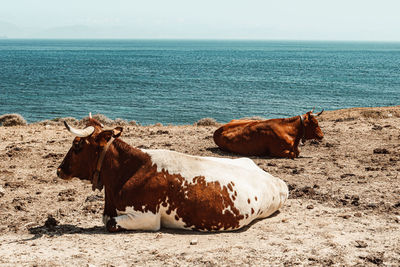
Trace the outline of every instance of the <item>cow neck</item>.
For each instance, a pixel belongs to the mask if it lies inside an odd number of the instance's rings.
[[[106,153],[111,145],[115,139],[114,137],[111,137],[109,141],[107,143],[103,148],[100,154],[99,158],[97,162],[96,169],[93,175],[92,184],[92,189],[94,192],[97,188],[100,192],[101,191],[103,187],[103,183],[100,178],[100,173],[103,161],[105,157]]]

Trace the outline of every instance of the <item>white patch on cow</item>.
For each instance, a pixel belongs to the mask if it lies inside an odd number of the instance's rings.
[[[136,211],[131,207],[126,207],[124,211],[117,210],[118,216],[114,218],[116,222],[117,226],[129,230],[143,230],[156,231],[160,229],[160,213],[155,214],[150,211],[146,212]]]
[[[201,176],[204,177],[206,182],[218,182],[223,187],[233,182],[233,191],[228,190],[235,207],[244,217],[239,223],[239,227],[246,225],[256,218],[261,218],[269,216],[281,207],[288,197],[288,189],[286,184],[281,180],[260,169],[251,159],[247,158],[234,159],[210,157],[202,157],[189,155],[167,150],[142,150],[146,153],[150,155],[152,161],[157,167],[157,172],[166,171],[170,174],[179,175],[185,179],[183,183],[193,184],[193,178]],[[232,212],[231,207],[224,209],[224,212]],[[232,196],[236,190],[237,195],[234,201]],[[245,218],[245,214],[249,214],[248,219]],[[260,209],[262,214],[257,214]],[[254,200],[257,195],[257,201]],[[247,202],[250,198],[250,203]],[[253,214],[250,210],[253,209]]]

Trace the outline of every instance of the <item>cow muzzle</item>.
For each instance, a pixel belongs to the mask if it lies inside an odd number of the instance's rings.
[[[57,176],[62,179],[67,180],[71,179],[71,177],[67,175],[63,172],[61,168],[57,168]]]

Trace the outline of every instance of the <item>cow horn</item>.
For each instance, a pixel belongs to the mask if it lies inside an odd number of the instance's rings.
[[[311,113],[312,116],[319,116],[323,113],[324,109],[321,110],[323,111],[321,111],[317,114]]]
[[[94,132],[94,128],[93,126],[89,126],[83,129],[78,129],[71,126],[65,121],[64,120],[64,124],[68,131],[75,135],[79,137],[86,137],[90,135]]]
[[[312,114],[315,108],[315,105],[310,112]]]
[[[89,112],[89,120],[93,119],[92,114],[93,113]],[[104,128],[104,124],[103,124],[99,122],[101,127]]]

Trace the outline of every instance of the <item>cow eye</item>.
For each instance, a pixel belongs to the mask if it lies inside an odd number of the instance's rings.
[[[81,152],[80,151],[82,147],[82,140],[78,140],[80,141],[74,141],[73,144],[73,149],[75,153]]]

